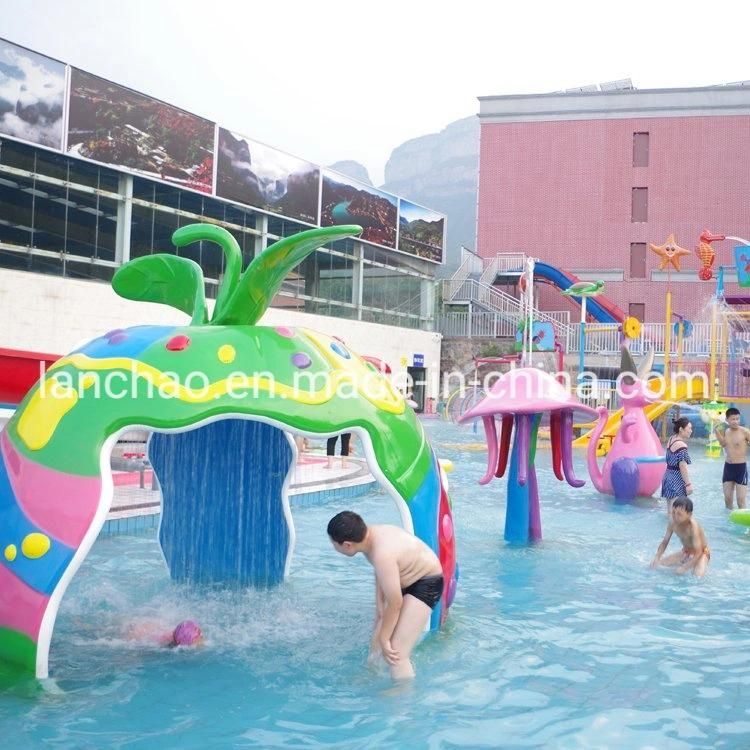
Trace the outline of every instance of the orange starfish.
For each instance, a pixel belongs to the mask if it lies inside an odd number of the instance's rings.
[[[649,243],[650,249],[662,258],[659,266],[659,270],[665,270],[671,265],[676,271],[680,271],[680,257],[691,254],[689,251],[679,246],[675,238],[674,234],[670,234],[663,245],[656,245]]]

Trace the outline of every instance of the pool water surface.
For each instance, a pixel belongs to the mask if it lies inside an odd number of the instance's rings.
[[[705,529],[713,555],[703,580],[648,569],[666,525],[665,511],[655,500],[622,506],[596,492],[590,483],[577,490],[553,478],[549,450],[539,449],[536,458],[544,540],[531,547],[515,547],[504,543],[505,479],[479,488],[486,460],[481,434],[434,420],[424,424],[439,456],[453,460],[455,471],[449,476],[461,576],[457,596],[444,631],[427,637],[415,653],[416,681],[394,688],[385,670],[365,666],[374,609],[372,571],[361,555],[351,560],[333,552],[324,530],[330,516],[348,506],[372,522],[399,523],[393,502],[379,490],[351,500],[293,510],[298,543],[288,583],[270,592],[187,588],[169,580],[154,531],[135,536],[101,537],[73,581],[61,606],[50,655],[50,679],[40,683],[0,672],[0,731],[8,747],[95,748],[436,748],[639,748],[678,749],[750,747],[750,634],[747,599],[750,535],[728,522],[721,493],[721,461],[703,458],[700,443],[692,444],[695,516]],[[201,650],[162,649],[145,633],[150,627],[167,629],[186,617],[200,622],[208,640]],[[576,455],[576,473],[587,480],[583,452]]]

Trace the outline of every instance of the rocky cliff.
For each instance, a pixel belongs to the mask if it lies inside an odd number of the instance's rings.
[[[412,139],[394,149],[385,167],[385,183],[382,189],[402,196],[448,215],[447,263],[442,275],[456,268],[460,251],[460,244],[475,249],[476,213],[479,144],[479,119],[472,116],[451,123],[440,132]]]
[[[346,176],[364,183],[371,186],[373,185],[366,167],[357,161],[351,160],[342,160],[328,166],[329,169],[336,171]]]

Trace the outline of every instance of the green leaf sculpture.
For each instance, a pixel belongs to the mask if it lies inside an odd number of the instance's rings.
[[[112,281],[112,286],[116,293],[125,298],[136,301],[145,301],[169,305],[191,316],[191,325],[205,325],[208,321],[208,312],[205,299],[204,280],[200,266],[192,260],[165,254],[159,254],[138,258],[127,263],[116,272]]]
[[[117,294],[127,299],[165,304],[191,315],[191,325],[254,325],[262,316],[281,286],[285,277],[310,254],[329,242],[360,234],[363,229],[355,224],[307,230],[277,241],[253,260],[240,277],[242,258],[238,242],[225,228],[209,224],[191,224],[177,229],[171,238],[176,247],[183,247],[197,241],[208,241],[218,243],[224,253],[226,262],[224,274],[217,297],[213,317],[209,323],[204,288],[204,279],[200,266],[191,260],[166,254],[157,254],[136,259],[122,266],[114,275],[112,285]]]
[[[285,277],[310,254],[322,246],[333,241],[360,234],[363,228],[356,225],[344,225],[305,231],[280,240],[267,248],[250,263],[239,282],[233,291],[225,309],[215,314],[211,324],[224,325],[253,325],[259,320],[280,288]]]

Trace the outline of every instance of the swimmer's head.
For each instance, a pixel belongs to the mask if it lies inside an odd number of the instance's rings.
[[[186,620],[178,624],[173,631],[173,646],[191,646],[200,645],[203,640],[203,634],[199,625],[191,620]]]

